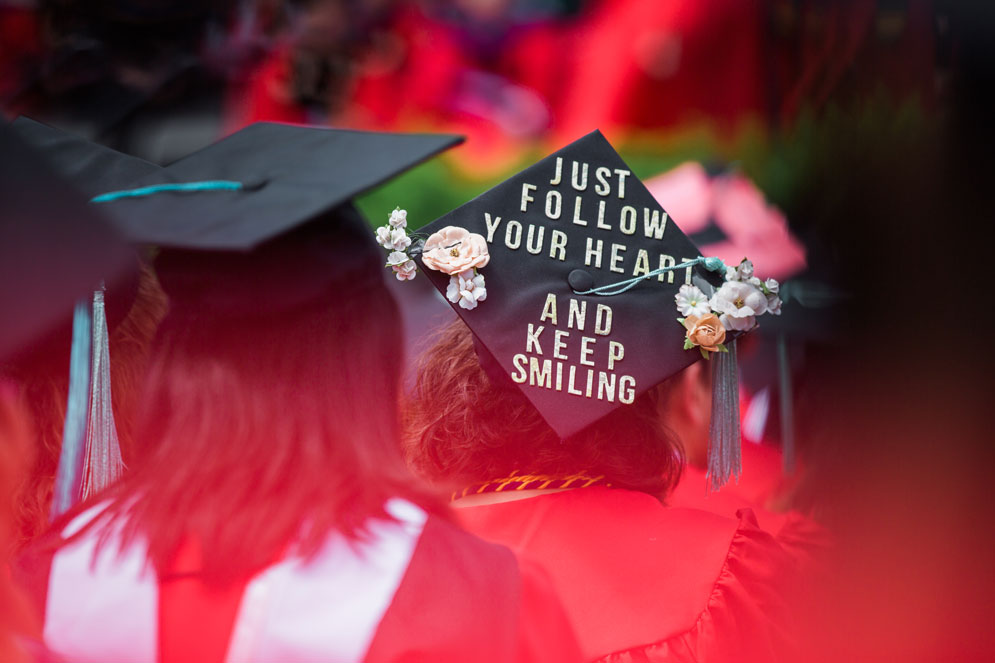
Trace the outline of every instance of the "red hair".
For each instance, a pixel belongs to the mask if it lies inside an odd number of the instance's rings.
[[[0,591],[0,660],[7,661],[30,660],[17,641],[19,636],[38,637],[40,629],[35,615],[31,612],[27,600],[12,584],[6,567],[9,555],[14,551],[12,540],[16,487],[25,481],[32,457],[32,436],[29,418],[11,387],[0,380],[0,506]]]
[[[410,464],[428,479],[454,489],[507,476],[512,472],[552,475],[588,474],[603,475],[615,486],[638,490],[663,498],[678,482],[684,463],[680,441],[662,425],[657,409],[660,387],[640,396],[629,406],[618,409],[563,442],[516,387],[493,384],[479,364],[470,330],[458,319],[442,330],[436,343],[421,358],[415,385],[404,406],[404,445]]]
[[[368,518],[386,518],[384,501],[399,495],[435,511],[437,501],[418,485],[403,463],[398,442],[397,401],[401,343],[399,313],[388,291],[379,286],[345,297],[340,293],[290,314],[238,319],[216,317],[213,313],[166,315],[154,348],[136,442],[140,462],[115,490],[109,514],[124,521],[125,542],[138,535],[148,542],[149,556],[159,569],[167,569],[180,545],[191,536],[201,549],[205,583],[224,585],[244,579],[278,559],[292,541],[299,542],[305,555],[315,552],[332,530],[354,537],[362,536]]]

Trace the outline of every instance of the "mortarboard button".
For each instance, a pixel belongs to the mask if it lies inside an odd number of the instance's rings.
[[[568,274],[568,283],[574,291],[586,291],[592,289],[594,286],[594,278],[589,272],[579,269],[575,269]]]

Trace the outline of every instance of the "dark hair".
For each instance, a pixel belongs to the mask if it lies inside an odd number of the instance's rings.
[[[679,440],[662,424],[657,410],[658,388],[637,397],[631,406],[622,407],[562,442],[518,389],[491,382],[477,359],[471,331],[458,319],[440,332],[437,342],[421,358],[415,385],[404,406],[404,445],[410,464],[429,480],[453,489],[506,476],[512,471],[551,475],[564,475],[582,472],[604,475],[613,486],[639,490],[663,499],[679,480],[685,462]]]
[[[399,314],[391,296],[380,282],[359,292],[329,294],[302,310],[262,317],[237,318],[169,312],[161,327],[153,354],[136,441],[140,462],[115,490],[109,514],[124,521],[123,545],[138,534],[148,542],[149,557],[160,568],[167,568],[182,542],[192,537],[201,549],[205,583],[224,585],[246,577],[278,559],[290,542],[299,542],[304,555],[316,552],[330,531],[337,530],[352,538],[362,536],[367,518],[387,518],[384,501],[399,495],[434,510],[436,503],[404,467],[398,443],[397,386],[401,344]]]

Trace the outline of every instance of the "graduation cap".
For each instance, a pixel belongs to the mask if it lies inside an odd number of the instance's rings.
[[[0,360],[20,357],[44,337],[67,324],[78,298],[93,293],[102,283],[114,284],[133,273],[135,256],[122,237],[76,189],[56,174],[56,168],[8,127],[0,125],[0,309],[4,311],[4,323],[0,327]]]
[[[421,262],[429,279],[448,299],[474,335],[481,364],[493,380],[517,386],[561,439],[565,440],[704,356],[712,356],[713,371],[722,372],[713,408],[736,408],[736,412],[713,412],[713,445],[718,465],[710,472],[716,482],[738,472],[738,405],[735,393],[735,327],[749,327],[737,308],[718,337],[718,308],[709,329],[695,327],[704,319],[708,300],[741,276],[737,267],[727,268],[720,259],[703,257],[598,130],[553,154],[421,229],[430,235],[422,248]],[[687,315],[684,326],[674,298],[680,294],[692,296],[694,317]]]
[[[128,189],[104,192],[93,200],[131,241],[164,248],[156,262],[157,273],[174,307],[187,307],[218,315],[252,315],[282,312],[305,304],[331,289],[348,283],[355,286],[370,278],[380,279],[382,259],[369,235],[369,227],[351,202],[353,198],[463,140],[459,136],[379,133],[265,123],[257,123],[132,183]]]
[[[89,198],[109,190],[121,188],[142,177],[158,172],[161,168],[157,165],[136,157],[121,153],[73,134],[23,116],[16,119],[11,125],[12,129],[26,142],[47,156],[55,170],[82,194]]]

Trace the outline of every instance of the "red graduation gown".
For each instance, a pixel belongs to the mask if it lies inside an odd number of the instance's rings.
[[[525,557],[538,561],[549,573],[577,633],[585,660],[624,661],[769,661],[784,658],[790,649],[788,595],[795,565],[770,535],[759,529],[750,511],[742,511],[738,521],[691,509],[668,508],[649,495],[632,491],[595,487],[541,495],[527,499],[457,509],[458,516],[466,528],[486,539],[507,545]]]
[[[428,517],[411,505],[416,518],[398,525],[384,524],[369,544],[344,544],[333,536],[314,560],[306,563],[286,557],[245,582],[222,591],[210,591],[196,574],[196,550],[189,546],[167,576],[145,572],[144,547],[134,543],[116,558],[114,542],[93,557],[94,532],[61,549],[48,561],[47,584],[43,587],[46,643],[69,660],[135,661],[157,659],[163,663],[209,661],[438,661],[549,661],[576,662],[579,655],[573,633],[547,578],[537,567],[520,563],[508,549],[481,540],[434,516]]]

